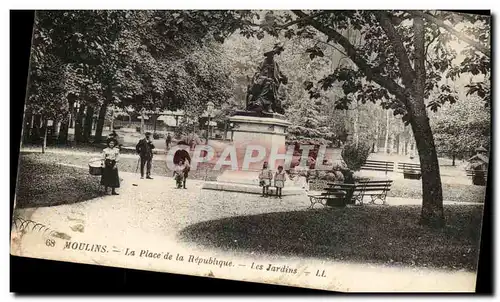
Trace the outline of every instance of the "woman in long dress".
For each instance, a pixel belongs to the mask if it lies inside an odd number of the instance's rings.
[[[105,194],[107,194],[108,188],[109,186],[112,190],[111,195],[120,195],[116,192],[116,188],[120,187],[119,175],[118,174],[117,163],[119,159],[119,149],[117,146],[117,141],[114,139],[110,139],[106,142],[108,147],[103,150],[103,170],[101,179],[101,183],[105,188]]]

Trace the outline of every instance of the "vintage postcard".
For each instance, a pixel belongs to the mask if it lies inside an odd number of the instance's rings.
[[[343,292],[474,292],[488,172],[491,124],[490,99],[491,55],[490,16],[447,11],[293,10],[61,10],[37,11],[33,35],[11,241],[11,255]]]

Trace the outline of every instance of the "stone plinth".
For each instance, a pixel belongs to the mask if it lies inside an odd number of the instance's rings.
[[[287,128],[291,125],[282,115],[276,114],[268,114],[257,116],[251,113],[235,115],[229,119],[232,124],[233,138],[233,145],[236,151],[237,162],[238,170],[226,170],[223,174],[218,177],[216,182],[206,182],[202,188],[207,189],[230,191],[259,194],[263,191],[259,184],[258,177],[259,171],[265,161],[269,161],[269,167],[275,172],[278,165],[283,164],[285,160],[269,160],[271,153],[286,154],[285,137],[287,132]],[[283,196],[290,195],[305,194],[304,186],[296,181],[287,180],[282,191]],[[272,185],[269,190],[274,193],[274,188]],[[247,164],[244,163],[246,158]]]
[[[285,138],[287,129],[291,124],[287,121],[281,118],[271,117],[262,117],[244,116],[237,115],[229,119],[233,125],[232,129],[233,133],[233,142],[238,158],[238,167],[242,170],[260,170],[264,161],[268,161],[272,151],[282,154],[286,154]],[[244,159],[258,156],[258,151],[251,148],[253,146],[265,148],[265,157],[261,160],[250,163],[249,167],[244,167]],[[270,162],[272,169],[274,164]],[[276,165],[280,164],[277,160]]]

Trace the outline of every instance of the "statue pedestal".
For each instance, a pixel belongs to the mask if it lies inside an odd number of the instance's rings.
[[[271,152],[282,154],[286,154],[285,137],[287,132],[287,128],[291,125],[282,115],[277,114],[267,115],[256,115],[249,112],[248,114],[238,114],[230,118],[230,121],[233,125],[232,129],[233,133],[233,145],[236,151],[238,170],[226,170],[219,176],[215,182],[206,182],[202,189],[208,189],[239,192],[261,194],[263,189],[259,185],[258,175],[265,161],[268,161],[269,167],[274,173],[277,169],[277,166],[284,163],[284,160],[279,160],[273,161],[269,159]],[[294,180],[286,179],[285,186],[282,191],[282,196],[289,195],[305,194],[304,184],[299,180]],[[274,181],[271,182],[270,192],[274,193]],[[245,166],[245,161],[250,163]]]

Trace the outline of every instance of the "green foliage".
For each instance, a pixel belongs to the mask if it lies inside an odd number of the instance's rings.
[[[394,114],[403,117],[404,122],[409,122],[406,108],[395,94],[395,90],[403,91],[401,84],[402,72],[398,63],[401,49],[397,50],[382,24],[380,13],[376,11],[331,11],[313,10],[306,13],[298,11],[275,13],[273,19],[274,28],[263,27],[270,35],[278,35],[281,31],[287,39],[301,38],[310,40],[313,44],[306,51],[312,61],[323,60],[328,55],[325,44],[349,57],[355,63],[348,66],[339,66],[318,80],[304,80],[304,87],[312,98],[319,98],[326,92],[341,86],[344,95],[334,100],[335,109],[345,110],[356,100],[363,104],[367,102],[379,103],[384,109],[392,109]],[[490,102],[490,86],[489,82],[491,66],[489,54],[478,52],[474,45],[462,42],[460,37],[447,31],[432,22],[427,22],[425,28],[425,96],[428,100],[427,106],[431,111],[436,111],[445,104],[457,102],[457,92],[442,82],[446,79],[454,80],[463,75],[471,78],[471,83],[467,86],[469,94],[476,94],[484,100],[486,105]],[[442,21],[448,22],[459,31],[471,37],[481,44],[490,47],[490,18],[486,16],[478,16],[440,11],[431,11],[426,13]],[[411,21],[415,16],[406,11],[392,11],[388,13],[396,35],[400,38],[404,48],[404,55],[412,62],[415,58],[413,25]],[[348,51],[343,52],[337,45],[344,47],[346,43],[350,44],[358,57],[354,60]],[[375,76],[383,76],[383,80],[374,80]],[[282,26],[293,20],[292,26]]]
[[[94,106],[104,104],[113,103],[120,107],[131,107],[139,110],[143,107],[147,109],[166,108],[173,110],[186,107],[196,108],[209,99],[217,103],[223,102],[229,95],[224,61],[217,53],[216,46],[240,24],[237,20],[254,13],[246,11],[125,11],[103,10],[65,11],[37,11],[32,51],[30,99],[27,107],[35,112],[48,112],[52,115],[67,116],[68,98]]]
[[[468,96],[458,101],[455,105],[444,107],[442,111],[435,115],[431,120],[431,124],[434,135],[437,150],[440,154],[448,156],[455,156],[458,158],[466,158],[474,154],[474,150],[481,145],[488,149],[490,145],[491,127],[490,123],[491,119],[489,109],[484,107],[483,103],[479,97],[472,97]]]
[[[366,161],[370,153],[371,146],[365,143],[359,143],[357,147],[355,144],[348,144],[344,146],[341,155],[343,160],[347,166],[349,170],[354,171],[359,171]]]

